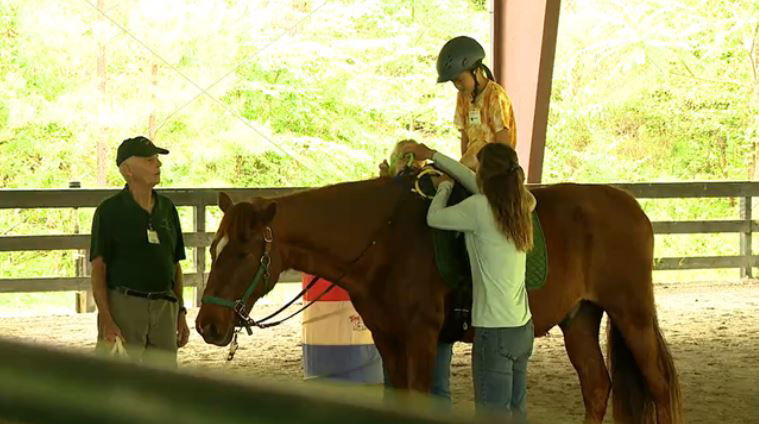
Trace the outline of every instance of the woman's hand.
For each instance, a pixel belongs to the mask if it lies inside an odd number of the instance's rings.
[[[453,182],[453,180],[450,176],[446,174],[443,174],[438,176],[436,175],[431,176],[431,181],[434,187],[437,189],[441,182],[448,181]]]
[[[401,152],[401,156],[405,156],[406,154],[411,153],[414,155],[414,159],[418,161],[431,160],[433,155],[435,152],[434,150],[421,143],[410,143],[402,147]]]

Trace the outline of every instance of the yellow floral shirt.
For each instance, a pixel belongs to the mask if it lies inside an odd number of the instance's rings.
[[[465,147],[460,162],[471,169],[476,169],[477,163],[476,155],[485,144],[494,142],[496,133],[504,129],[509,129],[509,146],[516,148],[516,127],[512,104],[503,87],[493,81],[489,81],[485,88],[472,104],[471,95],[458,94],[454,123],[459,130],[465,132],[468,137],[468,143]]]

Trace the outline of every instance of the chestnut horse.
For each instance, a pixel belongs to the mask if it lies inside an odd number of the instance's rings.
[[[245,316],[259,298],[271,290],[281,272],[292,268],[336,282],[349,293],[355,307],[372,333],[393,387],[429,392],[433,361],[449,290],[436,269],[430,230],[426,224],[427,202],[411,192],[412,177],[397,177],[347,183],[301,192],[275,199],[258,198],[235,204],[222,192],[218,200],[224,216],[210,248],[213,261],[195,327],[207,343],[224,346],[230,343],[239,318],[235,311],[235,301]],[[549,270],[545,286],[528,294],[537,337],[561,322],[567,354],[579,377],[588,424],[602,422],[611,391],[616,423],[681,423],[681,404],[678,379],[670,352],[658,326],[652,281],[653,253],[653,227],[635,199],[626,192],[604,185],[561,184],[533,189],[538,202],[537,211],[546,236]],[[604,312],[610,317],[608,370],[599,343],[600,324]]]

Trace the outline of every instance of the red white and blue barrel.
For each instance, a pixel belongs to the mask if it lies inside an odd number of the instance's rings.
[[[334,287],[326,294],[303,312],[303,351],[304,371],[306,379],[322,378],[368,384],[383,384],[383,374],[381,357],[373,342],[371,333],[364,325],[362,319],[354,308],[346,291],[338,287]],[[331,286],[330,282],[321,279],[304,294],[304,302],[311,302]],[[311,275],[303,274],[303,287],[305,288],[312,279]]]

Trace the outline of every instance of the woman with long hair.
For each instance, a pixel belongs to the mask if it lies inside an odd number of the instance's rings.
[[[525,282],[526,253],[532,248],[533,240],[531,213],[536,205],[535,199],[524,185],[525,177],[514,149],[505,144],[489,143],[477,153],[478,165],[476,174],[460,163],[421,144],[408,145],[404,151],[413,153],[418,160],[431,159],[440,168],[457,180],[474,194],[456,205],[446,207],[453,185],[451,178],[445,175],[434,180],[437,191],[428,211],[427,222],[431,227],[464,232],[471,265],[473,285],[472,323],[475,333],[472,357],[476,408],[510,412],[517,423],[526,420],[527,366],[533,347],[534,331]]]

